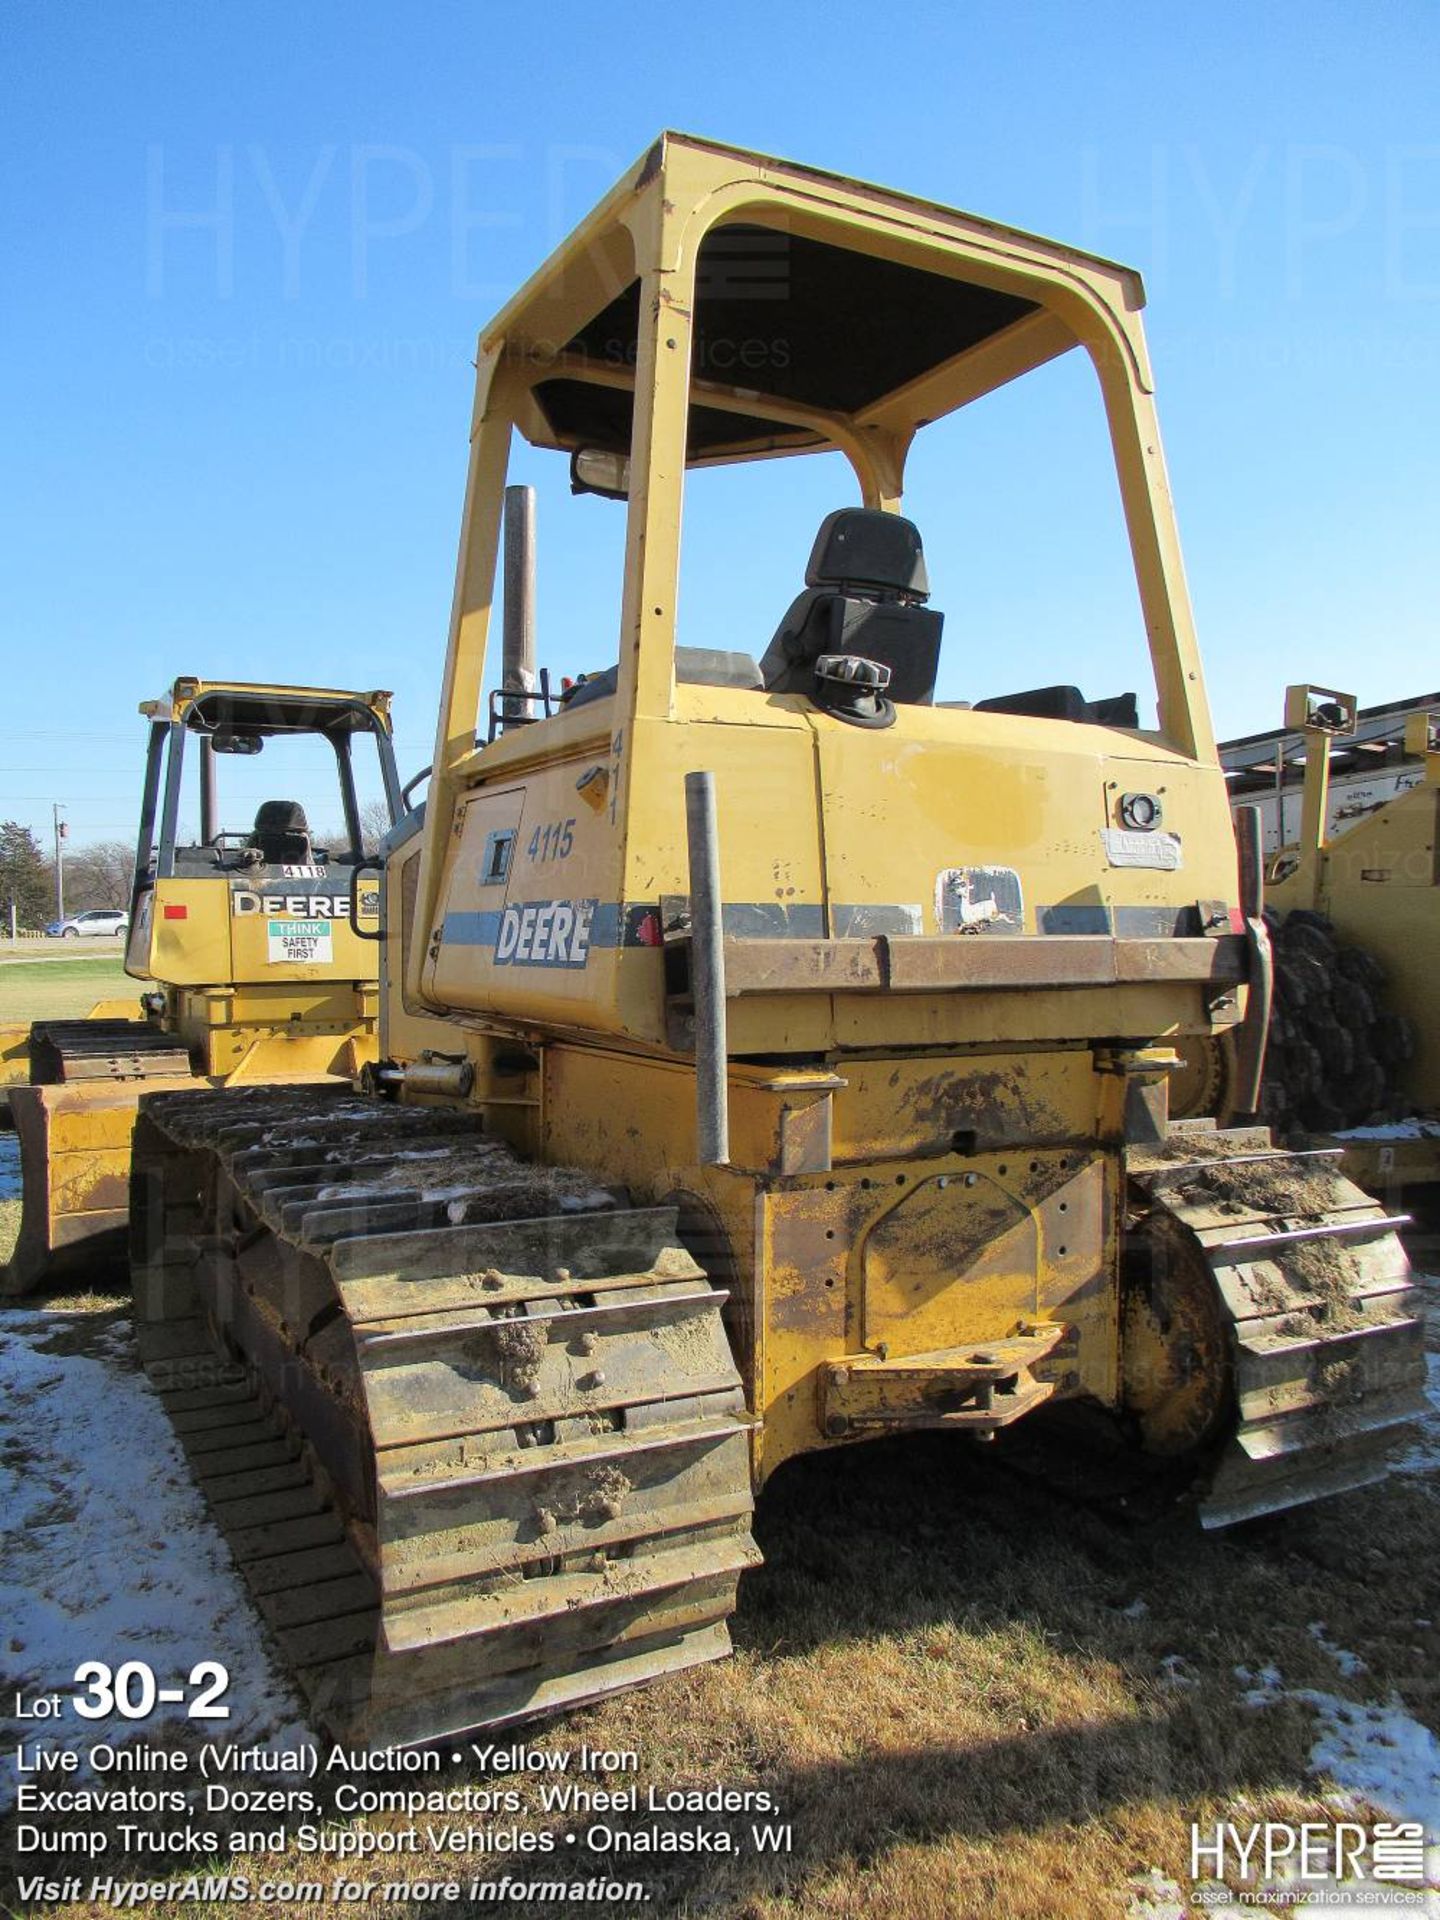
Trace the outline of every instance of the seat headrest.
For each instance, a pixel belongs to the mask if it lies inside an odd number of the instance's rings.
[[[846,508],[829,513],[819,529],[805,573],[807,587],[858,585],[904,593],[923,599],[929,596],[929,583],[919,531],[914,524],[898,515],[876,509]]]
[[[255,833],[308,833],[308,825],[304,809],[300,803],[289,800],[271,800],[260,804],[255,817],[254,828]]]

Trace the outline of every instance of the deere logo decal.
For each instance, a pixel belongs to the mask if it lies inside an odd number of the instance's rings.
[[[494,964],[582,969],[588,961],[592,924],[598,901],[590,900],[574,902],[561,900],[510,905],[502,913],[494,951]]]
[[[235,916],[284,914],[306,919],[345,919],[348,914],[348,898],[345,894],[315,893],[260,894],[236,888],[232,893],[232,911]],[[361,912],[366,910],[365,897],[361,896]]]

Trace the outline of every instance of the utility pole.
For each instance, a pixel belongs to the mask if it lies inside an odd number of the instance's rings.
[[[56,886],[56,905],[57,921],[65,918],[64,895],[63,844],[67,836],[67,825],[61,818],[61,805],[55,802],[52,807],[55,880]]]

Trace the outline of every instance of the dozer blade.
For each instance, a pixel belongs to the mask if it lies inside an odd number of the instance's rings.
[[[186,1076],[192,1071],[188,1049],[174,1036],[139,1020],[91,1016],[81,1020],[37,1022],[31,1029],[29,1044],[31,1079],[37,1083],[110,1082]]]
[[[182,1044],[143,1021],[104,1016],[98,1012],[87,1019],[39,1022],[26,1029],[29,1085],[10,1087],[9,1107],[21,1150],[22,1221],[12,1259],[0,1273],[0,1294],[17,1296],[82,1267],[92,1271],[123,1264],[126,1250],[131,1140],[140,1093],[151,1085],[174,1087],[191,1077],[191,1060]]]
[[[29,1023],[17,1024],[0,1024],[0,1103],[8,1104],[8,1089],[16,1085],[28,1084],[30,1080],[29,1051],[30,1029]]]
[[[1177,1231],[1199,1285],[1207,1274],[1230,1351],[1229,1435],[1219,1452],[1199,1510],[1203,1525],[1215,1529],[1368,1484],[1385,1476],[1388,1449],[1398,1430],[1424,1412],[1424,1329],[1406,1253],[1397,1234],[1406,1221],[1391,1216],[1338,1171],[1339,1152],[1290,1153],[1254,1144],[1252,1133],[1181,1135],[1131,1166],[1132,1191],[1152,1222],[1162,1214]]]
[[[135,1281],[143,1351],[231,1547],[325,1731],[358,1744],[418,1744],[557,1711],[726,1653],[738,1576],[754,1562],[748,1414],[719,1313],[724,1299],[678,1242],[674,1208],[635,1209],[579,1172],[527,1165],[465,1117],[314,1090],[279,1092],[176,1095],[147,1102],[137,1135]]]
[[[22,1183],[21,1227],[12,1258],[0,1272],[0,1293],[16,1297],[82,1266],[89,1270],[124,1264],[128,1219],[131,1143],[139,1097],[147,1082],[131,1081],[124,1083],[14,1086],[10,1090],[10,1109],[20,1148]]]
[[[174,1039],[131,1017],[132,1001],[118,1000],[98,1001],[84,1019],[0,1025],[0,1114],[8,1110],[11,1087],[82,1079],[111,1080],[189,1074],[191,1064],[186,1050]]]

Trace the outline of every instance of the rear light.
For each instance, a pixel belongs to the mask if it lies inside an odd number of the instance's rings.
[[[184,904],[166,904],[163,909],[163,917],[167,920],[184,920],[188,918],[188,906]]]

